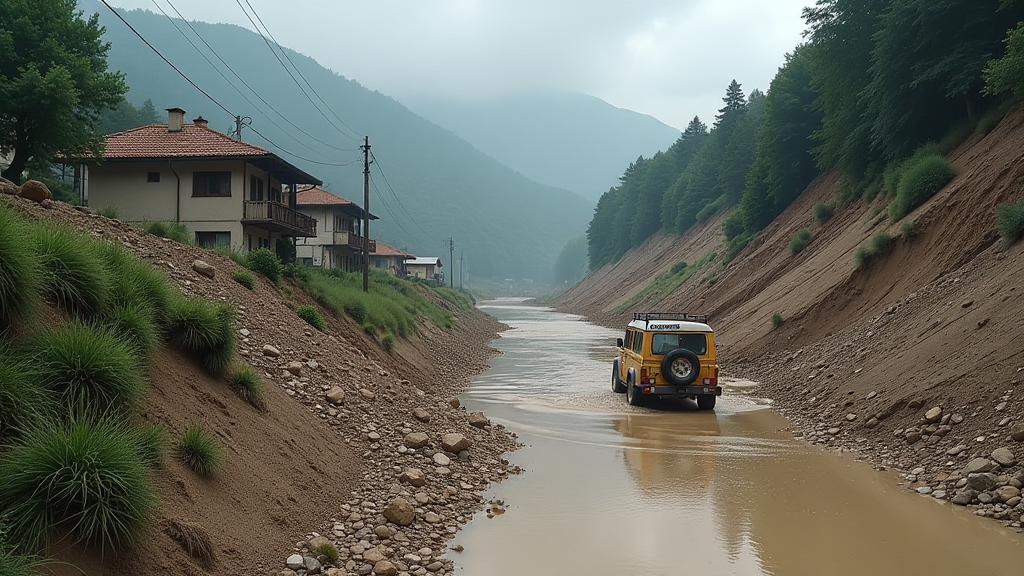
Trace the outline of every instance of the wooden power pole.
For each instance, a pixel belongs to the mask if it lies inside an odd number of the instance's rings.
[[[364,144],[361,148],[364,155],[364,168],[363,172],[364,180],[364,196],[363,241],[363,291],[368,292],[369,251],[369,165],[370,163],[369,158],[370,146],[368,142],[368,136],[364,136]]]

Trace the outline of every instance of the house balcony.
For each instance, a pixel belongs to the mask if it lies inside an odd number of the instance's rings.
[[[316,219],[276,202],[264,201],[244,201],[242,224],[256,226],[279,233],[285,236],[316,237]]]
[[[332,245],[342,247],[349,247],[357,250],[362,251],[367,240],[366,238],[353,232],[333,232]],[[370,238],[369,243],[369,252],[372,253],[376,252],[376,241]]]

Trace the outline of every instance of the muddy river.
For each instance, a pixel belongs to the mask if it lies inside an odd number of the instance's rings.
[[[819,576],[824,575],[1024,575],[1024,536],[964,510],[900,488],[895,473],[877,471],[851,457],[808,445],[783,430],[788,424],[756,398],[751,383],[729,382],[714,412],[698,412],[692,402],[655,409],[627,407],[623,396],[610,391],[610,361],[619,332],[589,324],[579,318],[509,300],[482,302],[479,307],[512,327],[493,343],[503,353],[493,358],[490,369],[476,378],[462,399],[470,410],[480,410],[518,435],[523,447],[508,458],[526,471],[492,487],[487,499],[504,502],[499,514],[478,513],[450,545],[463,545],[463,553],[451,553],[459,573],[469,576],[740,575]]]

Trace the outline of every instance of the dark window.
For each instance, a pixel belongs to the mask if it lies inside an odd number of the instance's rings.
[[[193,196],[198,197],[231,197],[231,172],[227,171],[202,171],[193,173]]]
[[[196,239],[196,243],[200,246],[206,248],[214,248],[222,246],[229,247],[231,246],[230,237],[230,232],[197,232],[195,233]]]
[[[152,183],[160,182],[160,172],[147,172],[147,182]]]
[[[282,193],[280,188],[271,188],[270,193],[270,201],[278,203],[283,203]]]
[[[707,342],[706,335],[702,334],[687,334],[659,333],[653,335],[652,342],[652,354],[665,354],[670,351],[677,348],[685,348],[693,352],[698,355],[703,355],[707,353]]]
[[[250,201],[264,201],[264,183],[262,179],[252,174],[250,177],[249,191]]]
[[[643,341],[644,340],[642,332],[635,332],[633,340],[633,351],[637,353],[642,353]]]

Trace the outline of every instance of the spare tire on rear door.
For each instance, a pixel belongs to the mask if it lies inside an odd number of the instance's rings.
[[[677,348],[665,354],[661,366],[662,374],[665,379],[671,384],[679,386],[689,385],[696,381],[700,372],[700,363],[696,354],[688,349],[682,348]]]

